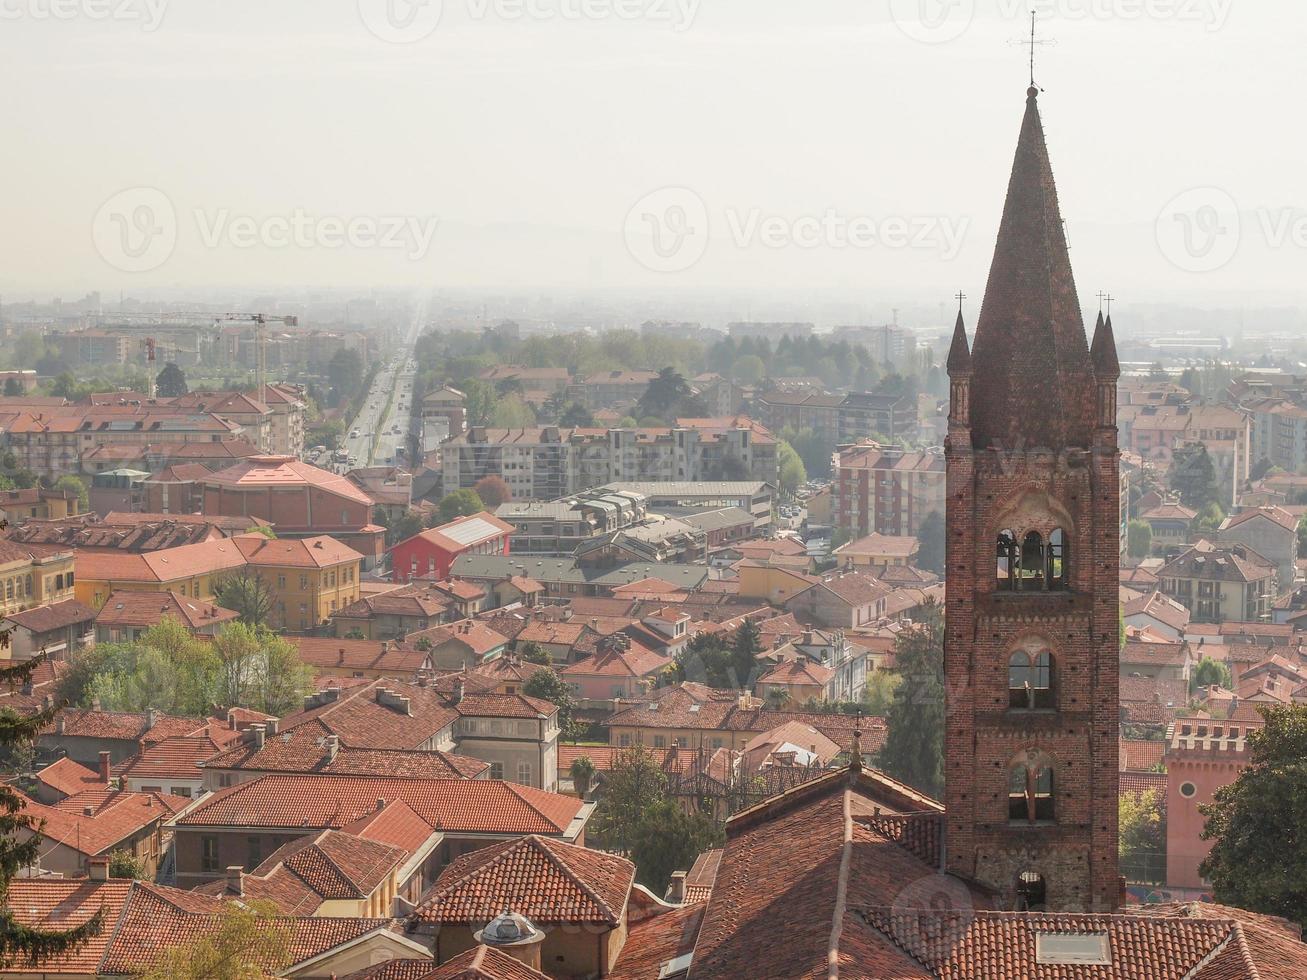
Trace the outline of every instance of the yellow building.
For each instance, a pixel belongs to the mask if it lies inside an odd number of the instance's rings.
[[[833,555],[842,567],[859,566],[877,569],[912,564],[919,551],[919,540],[915,537],[909,536],[887,535],[874,532],[866,536],[846,543],[835,549]]]
[[[326,535],[300,539],[269,539],[260,533],[234,536],[230,542],[238,548],[246,563],[269,587],[273,594],[274,604],[269,626],[295,631],[311,630],[328,621],[332,615],[360,598],[360,577],[363,555],[332,537]]]
[[[762,599],[774,605],[780,605],[816,584],[819,580],[799,569],[759,559],[743,559],[734,566],[738,574],[740,597]]]
[[[76,549],[76,599],[94,609],[99,609],[113,591],[167,591],[208,601],[213,601],[215,584],[225,575],[245,566],[246,560],[233,539],[219,539],[141,554],[134,554],[108,549]]]
[[[72,598],[74,594],[74,559],[72,550],[43,546],[30,546],[0,539],[0,619],[12,613]]]

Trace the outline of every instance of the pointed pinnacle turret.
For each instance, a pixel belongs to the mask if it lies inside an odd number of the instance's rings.
[[[971,361],[971,354],[966,333],[962,311],[958,311],[950,349],[947,360],[946,369],[949,376],[953,378],[971,374],[972,370]]]
[[[1118,380],[1121,374],[1117,354],[1110,314],[1105,319],[1100,311],[1097,321],[1091,347],[1091,357],[1096,378],[1101,382]]]
[[[977,449],[993,445],[1055,448],[1088,445],[1095,422],[1092,367],[1055,186],[1038,107],[1038,88],[1028,89],[1026,105],[984,299],[971,353],[974,376],[972,399],[972,438]]]

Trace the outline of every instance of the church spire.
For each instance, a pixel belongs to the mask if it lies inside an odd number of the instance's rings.
[[[1094,422],[1093,374],[1058,201],[1037,103],[1038,89],[1030,87],[984,299],[971,353],[974,376],[972,437],[977,449],[992,445],[1056,448],[1088,445]]]
[[[1091,358],[1096,378],[1101,382],[1119,380],[1120,372],[1110,313],[1105,320],[1100,310],[1091,346]]]
[[[971,374],[971,355],[966,334],[962,312],[959,307],[946,367],[949,377],[957,377]]]

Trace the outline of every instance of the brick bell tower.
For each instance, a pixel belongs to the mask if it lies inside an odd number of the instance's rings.
[[[973,350],[959,312],[947,366],[952,385],[947,441],[946,813],[948,870],[994,887],[1007,908],[1110,911],[1117,907],[1119,457],[1115,405],[1119,373],[1110,319],[1099,317],[1091,348],[1087,343],[1037,103],[1038,88],[1030,87]]]

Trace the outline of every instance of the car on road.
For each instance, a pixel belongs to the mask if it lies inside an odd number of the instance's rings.
[[[350,437],[352,439],[358,439],[360,434],[358,429],[351,430]]]

